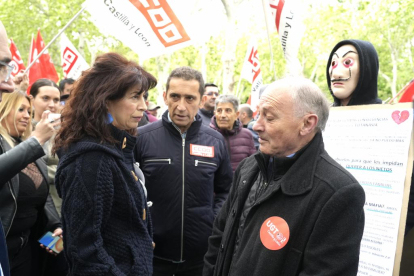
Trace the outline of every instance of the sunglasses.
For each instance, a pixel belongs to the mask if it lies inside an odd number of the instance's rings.
[[[219,94],[218,92],[207,92],[209,93],[205,93],[205,95],[212,96],[213,96],[213,95],[217,97]]]
[[[12,65],[10,65],[4,62],[0,61],[0,80],[3,79],[4,79],[4,82],[7,82],[9,79],[13,70],[14,70],[14,64]]]

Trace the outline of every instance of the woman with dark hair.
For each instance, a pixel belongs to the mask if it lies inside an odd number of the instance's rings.
[[[14,92],[3,96],[3,100],[0,104],[0,153],[4,153],[7,159],[0,166],[0,214],[2,225],[5,231],[11,270],[11,275],[39,275],[41,269],[39,259],[44,256],[37,241],[46,231],[52,231],[56,236],[62,233],[59,217],[49,195],[49,189],[47,182],[46,166],[40,157],[45,154],[41,146],[54,134],[54,125],[47,120],[47,112],[43,116],[35,130],[32,134],[31,121],[31,102],[29,97],[19,92]]]
[[[39,121],[41,114],[48,109],[51,115],[56,117],[56,114],[60,112],[60,92],[56,83],[51,80],[43,78],[34,82],[30,89],[30,93],[29,97],[31,97],[33,104],[33,109],[32,124],[34,128]],[[47,182],[49,185],[52,198],[59,215],[60,217],[62,199],[58,195],[54,183],[54,179],[58,162],[60,162],[56,155],[52,155],[51,152],[54,136],[49,141],[44,144],[43,148],[46,154],[43,158],[47,166]]]
[[[35,123],[36,122],[40,121],[41,115],[45,110],[49,110],[53,113],[57,113],[59,105],[60,99],[60,92],[58,87],[56,83],[51,80],[47,79],[39,79],[34,82],[30,89],[30,96],[33,101],[34,114],[33,118]]]
[[[115,53],[107,53],[98,57],[93,66],[80,77],[62,113],[62,123],[55,140],[54,151],[58,153],[60,159],[55,179],[56,187],[63,200],[62,209],[62,219],[64,232],[64,252],[70,268],[70,275],[152,275],[152,261],[153,255],[152,228],[144,189],[134,167],[133,149],[135,145],[137,126],[142,117],[146,107],[143,97],[143,93],[156,86],[157,80],[137,64]]]

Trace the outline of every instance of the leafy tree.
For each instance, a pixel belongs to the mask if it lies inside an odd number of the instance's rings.
[[[400,90],[414,75],[413,55],[414,51],[414,25],[411,21],[414,17],[414,2],[403,0],[381,0],[377,1],[355,0],[319,1],[302,1],[306,10],[304,21],[307,28],[301,42],[298,56],[303,68],[303,75],[311,79],[330,97],[326,81],[326,64],[331,50],[338,41],[351,38],[367,40],[373,43],[378,52],[380,64],[379,95],[382,99],[387,99]],[[83,54],[87,62],[91,63],[98,54],[114,50],[140,63],[159,80],[158,88],[150,93],[150,100],[160,100],[169,72],[178,66],[189,65],[205,73],[207,81],[216,83],[224,93],[233,93],[239,80],[248,42],[253,35],[258,40],[259,57],[264,83],[268,83],[274,80],[274,74],[270,69],[271,59],[264,23],[261,2],[250,0],[196,0],[201,10],[215,1],[221,2],[223,9],[218,11],[214,16],[225,16],[230,23],[218,34],[205,39],[206,42],[195,44],[170,54],[164,55],[144,61],[134,52],[114,38],[103,35],[89,19],[90,15],[86,11],[64,32]],[[79,11],[84,0],[73,0],[69,2],[61,0],[0,0],[2,11],[0,18],[7,30],[9,37],[14,39],[26,64],[30,46],[31,36],[39,27],[46,44],[50,41],[65,24]],[[274,57],[276,78],[281,78],[286,74],[283,53],[277,33],[272,33],[271,38],[271,45]],[[54,43],[49,50],[59,74],[63,76],[60,66],[60,48],[58,43]],[[239,94],[244,103],[250,94],[251,86],[247,81],[241,80]]]

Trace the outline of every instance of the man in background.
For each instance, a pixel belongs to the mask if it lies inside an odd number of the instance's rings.
[[[160,106],[157,106],[154,102],[150,101],[149,101],[147,105],[147,107],[148,107],[146,112],[148,116],[149,122],[153,122],[158,120],[157,116],[158,114],[158,109],[160,109]]]
[[[59,83],[59,88],[61,95],[70,95],[73,88],[73,87],[75,80],[71,78],[66,78],[68,79],[62,79]]]
[[[154,203],[151,210],[154,232],[153,236],[155,244],[153,266],[154,270],[153,275],[158,276],[186,275],[197,276],[202,274],[203,264],[203,257],[207,250],[208,238],[211,234],[213,222],[225,200],[229,191],[233,175],[225,142],[221,134],[203,124],[200,115],[197,114],[204,90],[204,82],[200,72],[189,67],[179,67],[171,72],[166,85],[166,90],[163,95],[164,101],[168,108],[160,120],[139,128],[137,142],[135,149],[135,159],[139,164],[144,174],[148,193],[148,200]]]
[[[207,126],[207,128],[210,124],[211,119],[214,115],[215,101],[216,99],[219,95],[219,91],[218,86],[212,83],[206,83],[205,86],[205,91],[202,100],[202,106],[199,110],[198,114],[201,116],[203,124]]]
[[[234,172],[239,164],[244,158],[248,157],[256,152],[256,148],[254,147],[253,138],[251,132],[243,127],[242,124],[238,118],[239,114],[238,109],[239,101],[237,97],[233,95],[220,95],[216,100],[215,115],[211,121],[210,127],[221,133],[225,139],[228,151],[229,151],[231,165]]]
[[[239,119],[243,125],[243,127],[249,129],[252,134],[254,142],[255,147],[257,151],[259,147],[258,137],[259,138],[257,133],[253,130],[253,126],[255,121],[253,117],[253,112],[251,109],[249,104],[243,104],[239,106]]]

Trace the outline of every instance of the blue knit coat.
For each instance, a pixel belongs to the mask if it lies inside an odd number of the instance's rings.
[[[153,256],[152,237],[152,227],[143,189],[133,170],[133,156],[132,152],[137,139],[124,132],[112,127],[112,134],[120,142],[114,145],[102,144],[93,139],[84,139],[70,146],[66,152],[59,154],[59,163],[55,179],[55,184],[59,194],[63,198],[62,211],[62,216],[64,243],[64,252],[70,268],[70,275],[152,275],[152,260]]]

